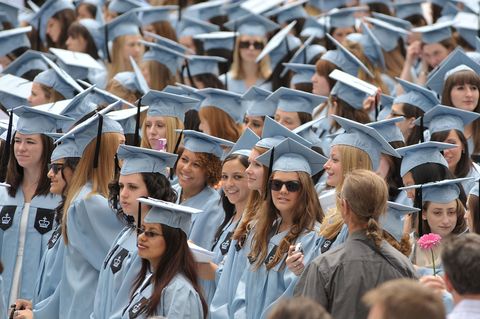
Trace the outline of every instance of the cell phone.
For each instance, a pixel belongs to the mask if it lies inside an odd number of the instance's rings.
[[[297,243],[295,246],[294,252],[299,252],[303,253],[303,250],[302,243]]]

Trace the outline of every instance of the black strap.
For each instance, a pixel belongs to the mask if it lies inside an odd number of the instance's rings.
[[[94,161],[93,165],[94,169],[98,168],[99,156],[101,144],[102,131],[103,125],[103,116],[99,114],[99,120],[97,133],[97,137],[95,150]]]
[[[109,63],[113,63],[112,62],[109,51],[108,42],[108,27],[109,26],[105,25],[104,30],[105,48],[106,56]]]
[[[142,98],[139,98],[137,102],[137,107],[136,120],[134,136],[134,146],[140,146],[140,136],[139,132],[140,128],[140,116],[141,104]]]
[[[265,190],[264,199],[266,199],[268,195],[269,188],[269,184],[268,182],[272,172],[272,168],[274,159],[274,155],[275,147],[272,147],[270,156],[269,163],[267,179],[266,179],[267,181],[265,186]]]
[[[173,151],[174,154],[177,154],[183,134],[183,130],[181,130],[177,139],[175,147]],[[179,158],[177,156],[177,160],[175,162],[174,166],[170,168],[169,176],[170,180],[173,180],[174,172],[176,166]]]

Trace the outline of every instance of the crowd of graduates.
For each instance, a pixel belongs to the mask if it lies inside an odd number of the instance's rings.
[[[169,318],[310,318],[314,319],[381,318],[480,318],[480,3],[468,0],[214,0],[210,1],[130,0],[62,0],[28,1],[0,0],[0,319]]]

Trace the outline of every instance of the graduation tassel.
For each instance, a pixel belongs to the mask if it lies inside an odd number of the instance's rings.
[[[420,142],[422,142],[423,144],[424,140],[424,119],[422,115],[420,118],[420,125],[421,131]]]
[[[137,221],[137,235],[139,235],[140,231],[139,231],[142,225],[141,214],[141,202],[138,203]]]
[[[109,52],[108,39],[108,27],[109,26],[105,25],[104,33],[105,43],[105,50],[108,63],[112,63],[111,57]]]
[[[419,190],[418,188],[420,203],[419,207],[417,207],[421,210],[417,213],[418,215],[418,237],[424,236],[423,235],[422,218],[422,209],[423,197],[422,186],[420,186]]]
[[[275,147],[272,147],[271,151],[271,155],[270,155],[268,172],[265,187],[264,200],[266,200],[268,195],[269,187],[269,179],[272,173],[272,169],[274,157],[274,151]]]
[[[99,156],[101,144],[101,140],[103,124],[103,116],[99,114],[99,120],[97,133],[97,137],[95,150],[94,161],[93,165],[94,169],[98,168]]]
[[[193,78],[190,71],[188,59],[186,59],[185,62],[185,66],[187,71],[187,75],[190,82],[190,86],[194,88],[197,88],[194,83]]]
[[[376,95],[375,96],[374,104],[375,108],[375,121],[378,121],[379,109],[379,101],[378,94]]]
[[[137,107],[136,120],[134,138],[134,146],[140,146],[140,136],[139,132],[140,128],[140,116],[141,104],[142,98],[139,98],[137,102]]]
[[[180,134],[179,132],[179,136],[177,139],[174,150],[173,151],[174,154],[177,154],[183,134],[183,130],[181,130]],[[170,167],[169,175],[169,179],[173,181],[174,171],[178,161],[178,157],[173,167],[171,169]]]

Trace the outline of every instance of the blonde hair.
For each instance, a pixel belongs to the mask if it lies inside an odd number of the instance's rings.
[[[393,78],[398,77],[400,76],[403,69],[403,67],[405,63],[405,58],[402,54],[400,47],[397,46],[394,50],[387,52],[383,50],[381,51],[383,52],[386,66],[386,70],[388,75]]]
[[[135,103],[136,100],[141,96],[140,92],[134,91],[132,91],[124,87],[121,83],[114,79],[110,79],[108,83],[106,89],[109,92],[131,103]]]
[[[124,35],[117,37],[113,40],[112,45],[112,50],[109,51],[111,58],[111,63],[109,63],[107,67],[108,71],[108,75],[107,80],[111,80],[117,73],[125,71],[134,71],[128,57],[123,56],[124,48],[126,44],[127,38],[128,35]]]
[[[241,36],[236,39],[235,47],[231,69],[232,78],[239,80],[246,78],[244,72],[242,65],[242,59],[240,53],[239,44]],[[257,77],[263,79],[268,79],[271,74],[270,63],[268,56],[260,61],[257,65]],[[265,44],[267,40],[263,39],[263,43]]]
[[[142,61],[142,65],[146,67],[148,71],[150,80],[149,84],[151,89],[160,91],[164,89],[168,85],[174,85],[176,81],[176,76],[172,74],[168,68],[164,65],[154,60]]]
[[[97,138],[94,138],[86,147],[69,184],[69,188],[66,197],[64,207],[62,225],[62,235],[66,244],[68,244],[68,236],[67,228],[68,212],[69,208],[81,190],[88,182],[92,182],[92,191],[87,196],[98,194],[107,198],[109,193],[108,184],[114,179],[115,167],[114,157],[120,143],[119,133],[103,133],[101,137],[100,150],[98,157],[99,166],[95,169],[93,165],[95,153]]]
[[[178,134],[176,133],[176,129],[184,129],[184,125],[182,121],[176,117],[162,116],[165,121],[166,129],[166,133],[167,147],[166,151],[170,153],[174,153],[175,147],[177,143],[177,138]],[[142,132],[141,147],[151,149],[152,147],[149,142],[147,137],[146,128],[146,118],[143,122],[141,132]]]
[[[207,121],[210,129],[210,135],[231,141],[236,142],[242,133],[242,126],[234,122],[233,118],[224,111],[214,106],[205,106],[200,109],[199,114],[201,120]]]

